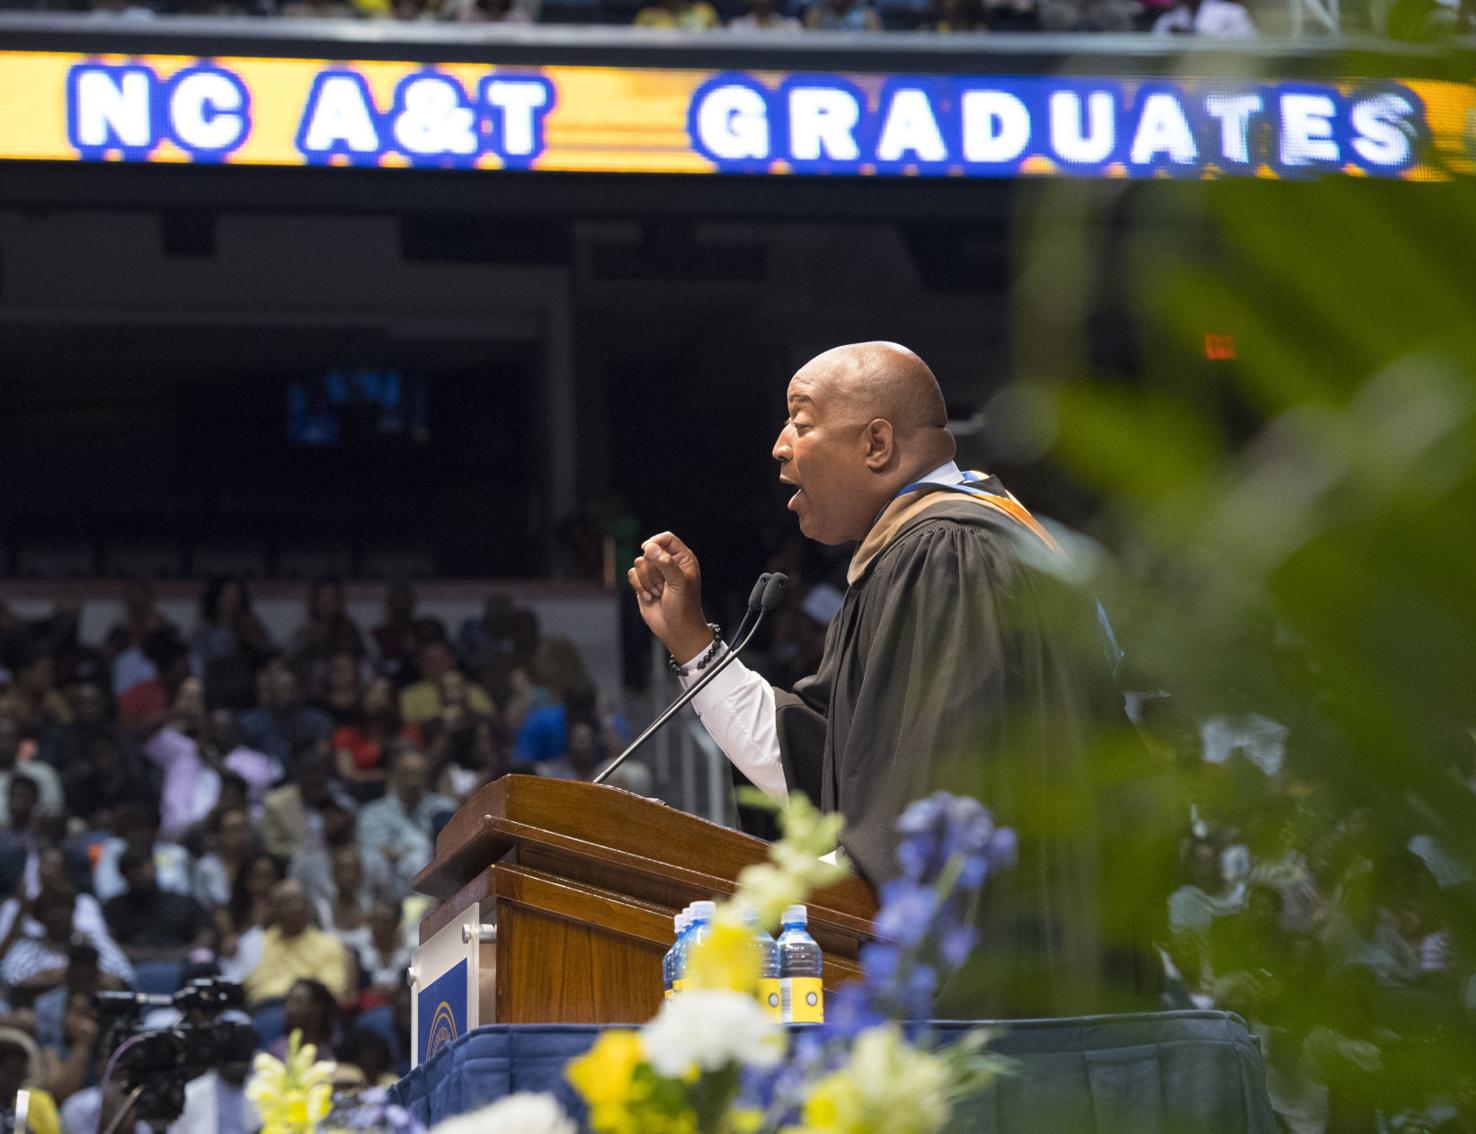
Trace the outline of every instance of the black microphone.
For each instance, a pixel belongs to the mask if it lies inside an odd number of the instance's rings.
[[[750,626],[750,619],[762,613],[762,602],[767,585],[772,576],[770,572],[765,572],[760,575],[751,591],[745,613],[734,636],[735,641],[742,639]]]
[[[767,615],[782,603],[788,580],[783,573],[765,573],[757,582],[750,600],[749,612],[755,616],[750,626],[748,613],[740,625],[740,635],[735,635],[737,640],[724,657],[689,688],[636,738],[632,743],[591,781],[597,784],[605,782],[613,772],[738,657],[739,653],[748,645]],[[757,596],[757,610],[753,605]]]

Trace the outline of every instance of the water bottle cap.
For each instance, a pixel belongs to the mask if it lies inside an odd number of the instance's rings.
[[[803,926],[807,924],[807,911],[806,906],[797,904],[785,908],[782,918],[782,924],[786,926],[795,925]]]
[[[685,928],[687,915],[685,910],[673,916],[674,928],[678,933]]]
[[[699,901],[693,903],[691,907],[693,921],[711,921],[715,915],[716,903],[712,901]]]

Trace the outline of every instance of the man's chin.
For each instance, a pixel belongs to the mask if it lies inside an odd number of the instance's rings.
[[[802,534],[810,540],[828,546],[837,546],[852,542],[852,539],[827,530],[823,526],[816,524],[812,518],[799,516],[799,527]]]

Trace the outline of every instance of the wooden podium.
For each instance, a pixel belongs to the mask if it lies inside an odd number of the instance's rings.
[[[418,995],[447,971],[446,958],[457,964],[458,946],[472,953],[465,1019],[459,1026],[440,1021],[440,1038],[422,1042],[426,1033],[417,1020],[417,1062],[468,1027],[492,1023],[641,1023],[653,1016],[662,1001],[661,959],[673,940],[673,916],[691,901],[729,896],[743,867],[766,859],[767,843],[611,786],[512,774],[483,787],[464,804],[437,837],[435,859],[415,880],[416,889],[442,901],[420,924],[420,948],[411,974]],[[854,875],[814,896],[809,904],[809,929],[823,948],[826,987],[859,977],[857,955],[876,911],[874,894]]]

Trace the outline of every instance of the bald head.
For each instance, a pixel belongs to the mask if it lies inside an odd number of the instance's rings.
[[[833,348],[808,362],[792,377],[787,394],[789,416],[772,452],[782,466],[781,480],[798,488],[788,507],[799,515],[802,532],[819,542],[840,543],[862,538],[883,506],[905,485],[953,458],[955,450],[942,393],[932,372],[916,353],[891,342],[869,342]]]
[[[880,418],[890,422],[899,438],[935,431],[946,435],[947,413],[943,395],[933,372],[917,354],[903,346],[882,340],[835,347],[818,355],[796,373],[795,380],[817,384],[857,415],[858,422]]]

